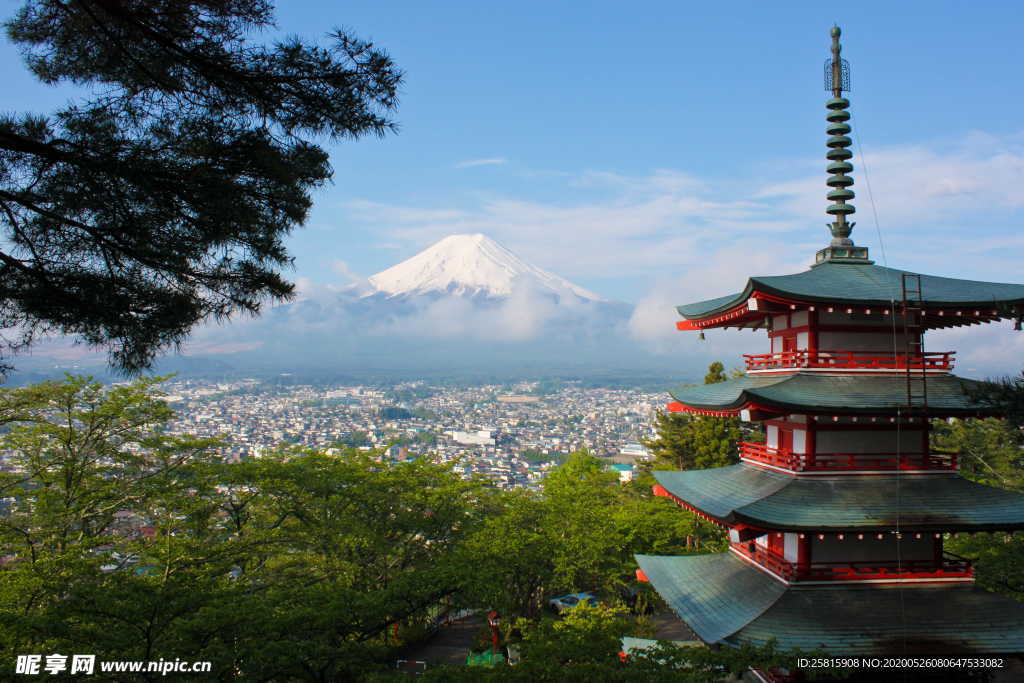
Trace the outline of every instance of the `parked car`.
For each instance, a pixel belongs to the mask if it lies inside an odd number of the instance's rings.
[[[575,593],[553,598],[548,601],[548,606],[555,612],[559,614],[578,605],[582,602],[586,602],[588,605],[593,606],[599,604],[598,600],[593,594],[585,592]]]

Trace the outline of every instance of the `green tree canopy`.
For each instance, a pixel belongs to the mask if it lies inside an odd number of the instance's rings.
[[[940,450],[951,451],[958,454],[962,474],[967,478],[996,487],[1024,491],[1024,434],[1019,425],[1005,419],[964,420],[936,421],[932,422],[932,445]],[[945,540],[945,547],[952,552],[970,558],[973,562],[978,584],[1024,601],[1024,539],[1018,534],[993,532],[951,537]],[[999,389],[998,400],[1005,405],[1020,400],[1007,385]]]
[[[710,364],[707,373],[704,378],[704,384],[711,384],[724,382],[729,379],[724,370],[724,364],[718,360]]]
[[[662,498],[653,496],[649,486],[623,486],[602,460],[579,451],[547,477],[540,496],[525,492],[498,493],[492,501],[494,506],[477,532],[463,544],[461,565],[466,567],[467,588],[462,597],[467,605],[495,607],[505,616],[537,617],[545,599],[567,592],[594,591],[613,601],[621,589],[635,582],[635,554],[682,554],[693,551],[690,544],[695,540],[706,549],[720,549],[721,532]]]
[[[197,323],[210,317],[221,319],[240,311],[258,312],[265,300],[288,300],[294,288],[278,272],[291,261],[281,239],[306,219],[311,203],[310,192],[331,178],[327,153],[313,142],[316,137],[351,138],[390,131],[395,126],[386,116],[395,106],[401,74],[382,51],[342,30],[335,31],[326,47],[289,38],[267,46],[254,37],[274,24],[269,0],[108,2],[101,0],[28,0],[6,25],[7,36],[21,47],[27,67],[45,84],[74,83],[96,93],[47,116],[35,113],[0,116],[0,219],[5,245],[0,252],[0,328],[5,329],[7,351],[31,344],[38,334],[51,331],[77,335],[88,344],[109,348],[111,364],[131,372],[147,366],[159,351],[183,341]]]
[[[739,461],[737,445],[742,435],[740,421],[736,418],[725,418],[698,416],[687,413],[675,413],[659,411],[655,416],[656,438],[642,440],[643,445],[655,455],[655,467],[681,470],[710,468],[733,464]],[[724,382],[729,379],[721,362],[716,361],[710,364],[704,380],[705,385]]]
[[[655,417],[656,438],[643,440],[643,444],[655,455],[654,467],[683,470],[716,467],[732,464],[738,461],[737,444],[741,436],[738,420],[731,418],[717,418],[659,411]]]
[[[167,435],[163,427],[172,414],[148,380],[108,390],[83,378],[0,392],[0,421],[9,427],[0,437],[0,450],[11,455],[7,469],[0,472],[0,495],[9,505],[0,520],[0,666],[11,672],[15,655],[30,652],[93,652],[109,659],[146,660],[184,658],[214,662],[216,676],[282,680],[353,680],[379,664],[393,638],[393,626],[425,621],[462,588],[467,569],[456,562],[455,548],[479,527],[490,493],[477,483],[460,479],[449,469],[424,460],[394,465],[381,464],[368,454],[349,452],[342,458],[293,449],[241,464],[222,461],[215,442]]]
[[[1024,491],[1024,431],[1003,419],[989,418],[945,421],[933,421],[932,426],[932,445],[938,449],[957,453],[962,474],[973,480],[1002,488],[1008,488]]]
[[[173,415],[151,379],[107,389],[87,379],[70,377],[63,381],[0,392],[0,451],[10,456],[0,474],[0,618],[0,668],[13,669],[15,655],[31,652],[93,652],[108,660],[208,659],[218,679],[331,681],[384,679],[403,634],[421,631],[449,605],[499,609],[507,624],[526,615],[523,667],[505,671],[526,680],[565,680],[556,675],[566,669],[593,680],[672,680],[683,672],[706,672],[728,661],[702,650],[676,654],[671,667],[643,657],[624,667],[616,657],[619,636],[636,627],[616,605],[619,588],[634,581],[634,553],[686,553],[688,535],[713,543],[717,532],[641,486],[623,486],[602,460],[580,451],[550,475],[541,492],[497,490],[424,459],[398,464],[379,462],[375,454],[349,450],[340,458],[305,449],[283,450],[240,463],[223,461],[216,441],[167,434],[166,423]],[[577,610],[556,623],[537,618],[546,598],[580,590],[597,591],[604,606]],[[477,672],[450,671],[446,680],[462,680]]]
[[[413,417],[413,414],[406,408],[399,406],[384,406],[379,411],[379,415],[382,419],[393,420],[404,420]]]

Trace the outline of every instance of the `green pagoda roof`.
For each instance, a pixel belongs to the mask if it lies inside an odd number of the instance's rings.
[[[717,643],[755,619],[779,599],[786,590],[786,585],[759,570],[749,571],[749,565],[727,553],[684,557],[635,555],[635,559],[650,582],[662,597],[704,642]]]
[[[740,293],[676,307],[677,311],[687,319],[697,319],[719,314],[747,301],[755,291],[797,301],[883,306],[902,299],[902,275],[905,271],[869,264],[850,264],[826,262],[801,273],[782,276],[758,276],[750,278],[744,290]],[[925,275],[920,275],[922,303],[927,307],[939,308],[950,307],[1003,307],[1014,304],[1024,304],[1024,285],[966,280]]]
[[[759,528],[817,532],[899,527],[907,531],[968,531],[1024,529],[1024,495],[972,482],[957,475],[916,475],[906,474],[823,477],[793,477],[745,464],[711,469],[680,471],[654,471],[657,481],[676,498],[726,523],[745,523]]]
[[[862,414],[881,415],[910,414],[907,404],[907,381],[905,375],[833,375],[797,372],[789,374],[750,374],[724,382],[700,385],[683,385],[669,392],[673,398],[688,407],[700,410],[737,411],[751,404],[781,412]],[[928,414],[934,416],[979,416],[995,414],[994,409],[974,402],[968,392],[980,387],[983,383],[946,374],[928,376]]]
[[[986,591],[971,584],[943,584],[787,586],[728,552],[714,555],[686,556],[635,556],[640,567],[653,586],[679,616],[707,643],[764,645],[774,637],[780,649],[826,650],[831,656],[898,654],[1013,653],[1024,651],[1024,604]]]

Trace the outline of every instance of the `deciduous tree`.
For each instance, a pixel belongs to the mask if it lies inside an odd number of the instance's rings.
[[[1024,491],[1024,436],[1019,425],[1005,419],[990,418],[982,420],[969,420],[935,421],[932,425],[932,441],[936,448],[957,453],[963,475],[973,480],[1000,488]],[[993,532],[945,539],[945,545],[951,552],[970,558],[974,564],[978,585],[1024,600],[1024,540],[1019,535],[1002,532]],[[1013,415],[1012,404],[1021,400],[1010,385],[1003,385],[990,395],[991,399],[1010,408],[1009,413]]]
[[[934,447],[940,450],[958,453],[961,473],[973,480],[1003,488],[1010,488],[1024,491],[1024,431],[1003,419],[989,418],[945,421],[935,421],[932,425],[932,439]]]
[[[251,462],[229,463],[218,457],[216,442],[168,435],[164,428],[172,413],[154,392],[152,379],[108,390],[83,378],[0,392],[0,420],[8,428],[0,437],[0,450],[9,454],[8,469],[0,473],[0,493],[7,505],[0,520],[0,663],[13,671],[13,656],[29,652],[94,652],[108,659],[149,660],[181,658],[212,661],[221,678],[261,676],[268,680],[353,680],[380,663],[394,625],[426,620],[446,599],[462,589],[466,574],[454,551],[488,509],[483,488],[425,460],[387,466],[356,450],[338,458],[310,451],[285,450]]]

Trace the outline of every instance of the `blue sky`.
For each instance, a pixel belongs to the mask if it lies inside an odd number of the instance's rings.
[[[335,185],[320,196],[311,224],[292,241],[299,275],[330,282],[335,259],[364,276],[385,268],[450,232],[484,231],[526,257],[606,296],[638,302],[660,283],[727,251],[740,266],[752,255],[757,266],[768,252],[784,266],[802,266],[825,238],[823,66],[829,47],[828,29],[836,20],[844,27],[844,54],[852,63],[854,124],[863,151],[855,149],[858,225],[853,236],[881,257],[863,170],[866,159],[889,264],[953,275],[1013,278],[1018,264],[1005,250],[1018,246],[1024,182],[1019,74],[1024,55],[1018,33],[1024,13],[1018,3],[988,3],[980,9],[961,3],[860,3],[825,7],[820,3],[562,3],[344,3],[332,17],[317,3],[292,2],[278,13],[282,30],[313,36],[328,23],[342,24],[386,47],[406,72],[397,136],[338,146],[334,151]]]
[[[278,4],[280,31],[313,38],[341,25],[387,49],[406,74],[395,136],[331,145],[334,185],[318,193],[312,219],[289,240],[302,288],[335,285],[385,269],[452,232],[486,232],[526,259],[608,297],[640,304],[638,323],[671,329],[670,305],[733,292],[750,275],[800,271],[826,241],[823,71],[833,22],[843,27],[844,56],[851,63],[856,205],[854,240],[869,247],[878,263],[955,277],[1019,282],[1024,210],[1024,131],[1020,74],[1024,59],[1021,5],[1013,2],[704,3],[688,2],[318,2],[295,0]],[[42,88],[20,72],[7,79],[5,108],[44,111],[65,100],[64,91]],[[17,53],[4,42],[0,54],[12,66]],[[879,224],[874,219],[866,180],[870,182]]]

